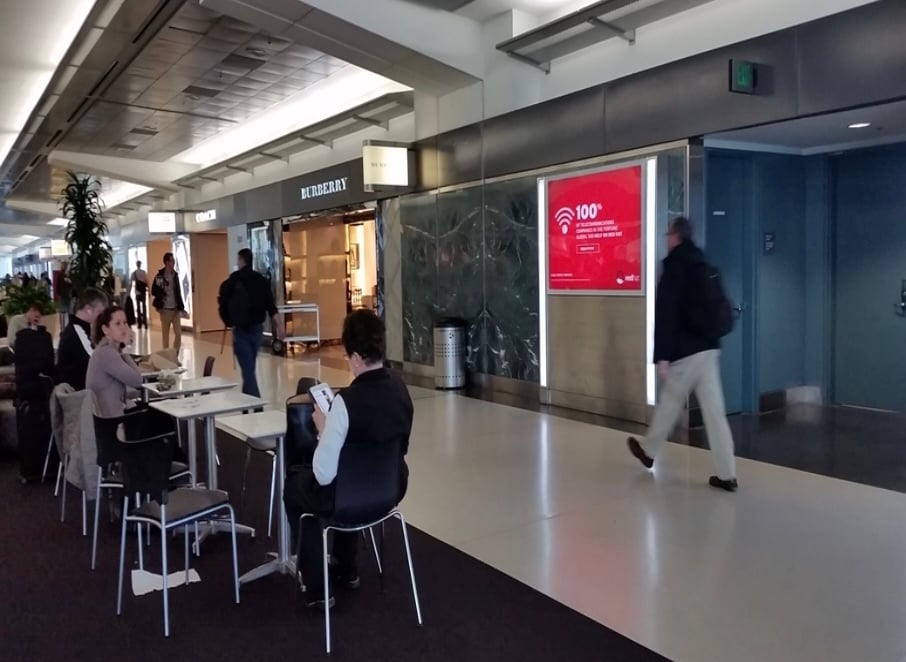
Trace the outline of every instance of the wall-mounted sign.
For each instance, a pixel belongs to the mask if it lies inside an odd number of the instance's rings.
[[[746,94],[755,94],[758,82],[758,69],[756,64],[747,61],[730,59],[730,83],[729,88],[731,92]]]
[[[300,188],[301,198],[303,200],[320,197],[347,191],[348,185],[348,177],[341,177],[336,179],[313,185]]]
[[[148,217],[148,231],[151,233],[164,233],[171,234],[176,232],[176,213],[172,212],[149,212]]]
[[[409,151],[406,147],[365,144],[363,148],[363,166],[364,186],[386,186],[409,187]]]
[[[209,222],[217,219],[216,209],[210,209],[208,210],[202,211],[195,214],[195,222],[200,223]]]
[[[38,260],[47,260],[51,259],[52,255],[52,250],[50,246],[43,246],[38,248]]]
[[[643,295],[643,245],[642,166],[636,165],[547,181],[548,287],[551,292],[569,292]]]
[[[60,239],[53,239],[51,242],[51,253],[52,257],[61,257],[70,255],[70,251],[68,243],[64,240]]]

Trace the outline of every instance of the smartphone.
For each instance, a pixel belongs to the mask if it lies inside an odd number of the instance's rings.
[[[321,383],[310,388],[309,393],[314,401],[324,414],[328,413],[335,396],[329,385]]]

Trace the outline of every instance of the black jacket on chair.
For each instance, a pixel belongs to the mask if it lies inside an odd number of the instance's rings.
[[[689,330],[685,315],[688,298],[687,292],[691,282],[694,268],[705,262],[704,253],[691,241],[685,241],[670,252],[663,262],[663,269],[657,288],[655,306],[654,362],[666,361],[675,362],[692,355],[706,351],[720,348],[719,341],[707,339]]]

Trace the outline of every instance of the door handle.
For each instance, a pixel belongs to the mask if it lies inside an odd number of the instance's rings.
[[[744,311],[745,311],[747,307],[745,303],[739,303],[732,307],[733,315],[734,319],[739,319]]]

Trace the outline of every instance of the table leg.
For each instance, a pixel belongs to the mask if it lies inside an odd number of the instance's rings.
[[[198,487],[200,482],[199,479],[197,459],[197,448],[195,424],[195,419],[189,419],[187,422],[188,446],[188,453],[189,467],[192,474],[193,486]],[[177,426],[181,428],[181,422],[177,419]]]
[[[215,436],[216,432],[214,416],[205,416],[204,420],[205,426],[205,440],[207,459],[208,482],[207,489],[218,489],[218,479],[216,459]],[[196,554],[200,544],[210,535],[219,532],[230,532],[230,523],[226,520],[212,520],[207,522],[196,546]],[[236,523],[236,533],[245,534],[254,538],[256,534],[255,528]]]
[[[205,428],[205,439],[208,470],[208,489],[217,489],[218,485],[216,460],[215,437],[215,421],[213,416],[207,416],[204,418]]]
[[[279,561],[285,565],[290,559],[290,529],[288,524],[284,501],[285,464],[284,447],[284,437],[278,437],[276,449],[277,472],[275,496],[278,502],[279,522],[278,531]]]
[[[290,530],[283,500],[283,487],[285,476],[284,455],[283,451],[284,437],[277,437],[277,462],[278,470],[277,474],[276,497],[279,501],[278,548],[278,553],[268,555],[277,557],[249,571],[240,578],[240,583],[244,584],[272,574],[289,574],[295,576],[296,572],[296,566],[290,555]]]

